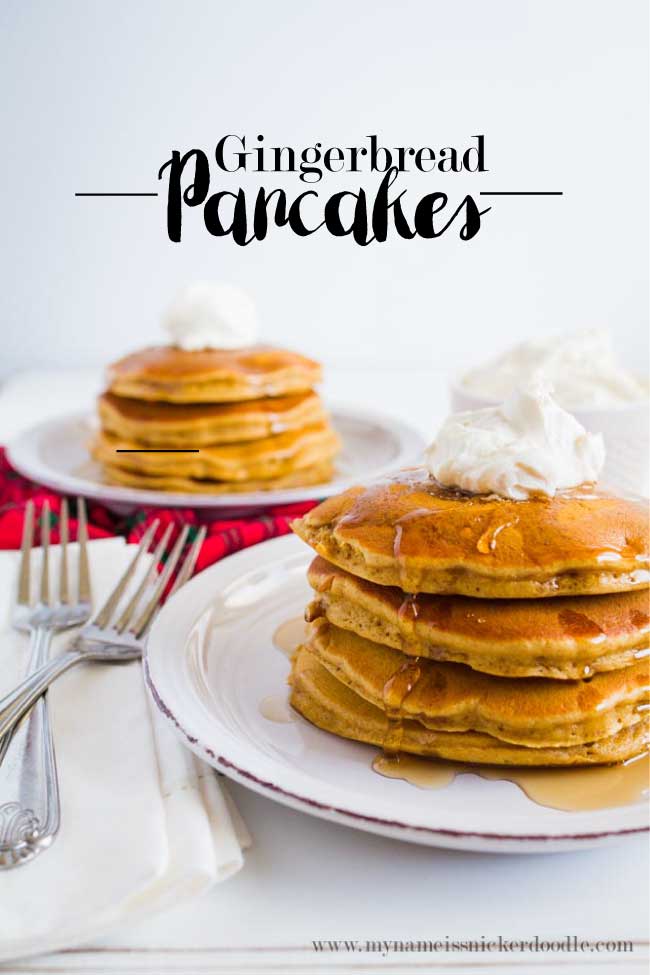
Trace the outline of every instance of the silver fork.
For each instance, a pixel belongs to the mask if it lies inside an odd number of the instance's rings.
[[[0,735],[10,731],[46,690],[56,678],[76,664],[86,661],[122,662],[140,658],[143,652],[147,634],[153,620],[160,607],[166,588],[179,561],[189,533],[189,526],[184,526],[161,572],[156,576],[157,566],[165,550],[171,529],[170,525],[159,542],[153,555],[151,565],[142,581],[121,611],[130,584],[134,578],[137,565],[143,552],[147,551],[157,527],[157,520],[147,530],[130,564],[101,609],[90,623],[83,627],[69,648],[29,676],[12,692],[0,701]],[[193,542],[169,594],[173,595],[193,574],[197,558],[207,530],[202,526]]]
[[[39,699],[24,724],[0,737],[0,868],[8,868],[32,859],[49,846],[56,835],[60,824],[60,807],[57,768],[49,718],[47,697]],[[78,597],[71,602],[68,571],[69,518],[67,500],[62,502],[60,517],[60,550],[58,602],[52,603],[50,588],[50,505],[45,501],[41,513],[41,566],[38,601],[33,606],[31,598],[31,551],[34,539],[34,505],[30,500],[26,507],[22,538],[17,597],[12,622],[14,628],[30,634],[30,655],[28,674],[36,671],[47,663],[53,633],[79,625],[90,619],[91,597],[87,552],[87,522],[84,501],[79,499],[79,568]]]

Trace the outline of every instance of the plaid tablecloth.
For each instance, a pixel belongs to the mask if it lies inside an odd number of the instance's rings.
[[[288,534],[290,521],[314,507],[317,501],[308,501],[297,504],[268,507],[262,514],[232,519],[218,518],[207,524],[207,535],[197,562],[197,572],[234,552],[265,540]],[[0,446],[0,549],[15,549],[20,547],[25,506],[28,500],[32,499],[38,516],[45,501],[49,502],[51,514],[51,542],[58,542],[58,522],[62,496],[21,476],[10,465],[4,450]],[[122,535],[130,542],[137,542],[150,523],[157,518],[160,522],[155,536],[160,537],[169,523],[173,524],[171,544],[185,523],[190,525],[188,544],[194,539],[199,522],[197,513],[191,509],[144,508],[126,517],[120,517],[99,504],[88,502],[89,538],[102,538]],[[76,524],[74,499],[70,499],[71,505],[70,534],[72,539],[76,538]],[[205,525],[205,514],[200,522]]]

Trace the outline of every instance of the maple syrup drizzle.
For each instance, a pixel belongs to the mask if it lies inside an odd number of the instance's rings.
[[[647,630],[650,626],[650,616],[647,614],[637,610],[631,612],[630,616],[630,620],[633,625],[640,630]]]
[[[419,665],[419,656],[402,663],[398,669],[385,682],[382,693],[383,702],[387,720],[387,726],[382,748],[386,754],[395,754],[399,753],[402,741],[404,720],[402,714],[403,704],[421,677],[421,669]]]
[[[417,595],[407,593],[398,610],[398,618],[401,623],[409,622],[413,622],[418,618],[419,612],[419,608],[417,602]]]
[[[405,581],[405,568],[401,553],[401,545],[403,530],[402,525],[398,522],[395,526],[395,532],[393,542],[393,554],[398,566],[398,572],[401,586],[404,587]]]
[[[415,630],[415,624],[419,614],[419,608],[417,602],[417,594],[404,593],[404,598],[398,610],[398,627],[402,650],[408,653],[408,648],[409,642],[413,635]]]
[[[286,656],[290,658],[293,654],[299,645],[305,641],[307,634],[307,624],[303,617],[297,617],[281,623],[273,634],[272,640],[274,647]]]
[[[542,768],[479,766],[438,761],[402,753],[392,754],[380,753],[372,763],[373,770],[388,778],[401,779],[422,789],[441,789],[451,784],[457,775],[472,774],[488,780],[507,781],[516,784],[531,800],[539,805],[565,811],[586,811],[624,806],[638,802],[650,795],[650,761],[647,753],[615,766],[600,766],[576,768]]]
[[[606,639],[606,634],[598,624],[584,613],[579,612],[569,609],[563,609],[558,614],[558,621],[567,635],[579,638],[588,638],[592,644],[603,643]]]
[[[414,569],[408,570],[406,566],[406,561],[402,551],[402,542],[405,523],[413,521],[419,523],[429,520],[438,516],[440,512],[426,508],[417,508],[404,514],[395,521],[393,544],[393,555],[397,563],[401,588],[407,592],[412,582],[417,582],[418,576]]]
[[[476,543],[477,550],[482,554],[489,554],[496,549],[498,537],[503,530],[517,525],[519,520],[517,517],[513,520],[492,525],[485,530]]]

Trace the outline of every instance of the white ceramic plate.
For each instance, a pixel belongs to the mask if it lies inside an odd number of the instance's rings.
[[[8,449],[9,460],[21,474],[63,493],[88,497],[102,502],[116,511],[126,512],[144,506],[186,507],[244,513],[263,507],[325,497],[339,492],[360,479],[365,480],[418,461],[424,442],[412,428],[380,413],[333,407],[330,411],[333,424],[341,436],[343,448],[336,462],[336,477],[326,484],[281,490],[222,495],[151,491],[107,484],[103,479],[100,466],[89,457],[87,446],[93,432],[95,418],[86,414],[76,414],[57,418],[40,424],[21,435]]]
[[[378,775],[370,767],[376,748],[340,739],[314,727],[292,711],[293,720],[282,724],[265,717],[260,705],[271,697],[275,707],[287,699],[288,659],[271,643],[278,624],[302,615],[311,593],[304,575],[312,555],[301,541],[292,536],[266,542],[230,557],[199,574],[163,608],[151,632],[146,663],[147,681],[156,703],[179,737],[202,758],[226,775],[279,802],[317,816],[376,833],[428,845],[494,852],[547,852],[595,846],[648,828],[645,803],[616,809],[569,813],[543,807],[529,800],[516,785],[503,781],[488,781],[471,774],[461,775],[446,789],[428,790]]]

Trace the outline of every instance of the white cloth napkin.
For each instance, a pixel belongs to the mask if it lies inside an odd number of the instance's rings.
[[[250,837],[214,770],[200,762],[176,740],[158,715],[145,690],[139,661],[125,665],[81,664],[60,678],[50,690],[50,708],[59,772],[62,814],[61,831],[51,847],[28,864],[0,873],[0,961],[79,945],[116,927],[196,895],[240,870]],[[10,689],[24,675],[29,640],[10,627],[19,553],[0,551],[0,695]],[[119,538],[89,543],[94,602],[98,607],[128,563],[135,549]],[[52,651],[56,653],[71,636],[56,637]],[[53,546],[53,567],[58,552]]]

